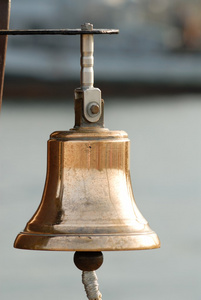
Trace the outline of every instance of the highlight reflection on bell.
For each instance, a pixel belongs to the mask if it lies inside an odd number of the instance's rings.
[[[27,249],[89,251],[112,250],[147,249],[159,247],[159,242],[155,233],[151,231],[146,221],[140,213],[134,201],[130,182],[129,167],[129,141],[125,132],[119,131],[109,131],[100,129],[95,132],[77,130],[73,131],[53,133],[48,143],[48,160],[47,181],[45,186],[43,198],[40,206],[36,213],[28,223],[24,232],[19,235],[14,246]]]
[[[41,203],[38,209],[32,218],[27,224],[23,232],[17,236],[14,246],[18,248],[38,250],[90,251],[119,250],[152,249],[160,247],[160,242],[155,232],[151,230],[147,222],[137,208],[132,191],[129,166],[129,140],[127,134],[123,131],[113,131],[103,128],[103,100],[101,100],[100,90],[93,87],[93,70],[91,66],[93,59],[93,34],[86,34],[81,36],[81,65],[82,69],[81,76],[81,87],[75,91],[75,128],[68,131],[53,132],[48,143],[48,157],[46,182]],[[93,105],[97,109],[92,109]]]

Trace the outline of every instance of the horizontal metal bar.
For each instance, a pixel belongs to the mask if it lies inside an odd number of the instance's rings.
[[[118,34],[120,30],[116,29],[95,29],[91,30],[71,29],[29,29],[27,30],[0,30],[0,35],[74,35],[93,34]]]

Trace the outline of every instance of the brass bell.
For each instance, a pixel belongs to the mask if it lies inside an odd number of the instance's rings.
[[[47,176],[41,203],[38,209],[25,228],[17,237],[14,244],[16,248],[36,250],[93,251],[149,249],[160,247],[160,242],[155,232],[151,230],[147,222],[141,214],[136,205],[133,194],[131,185],[129,163],[129,140],[127,134],[123,131],[111,131],[103,127],[103,112],[104,106],[100,90],[93,87],[93,37],[94,31],[90,24],[86,24],[82,29],[86,33],[81,35],[81,87],[75,90],[75,127],[68,131],[61,131],[52,133],[48,142]],[[87,35],[86,30],[90,31]]]

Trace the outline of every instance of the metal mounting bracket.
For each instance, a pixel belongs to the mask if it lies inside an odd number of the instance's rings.
[[[18,30],[16,29],[8,30],[9,10],[9,0],[0,0],[0,16],[3,15],[2,19],[0,18],[0,39],[4,39],[5,41],[2,48],[0,46],[1,55],[3,58],[0,62],[0,76],[1,82],[0,89],[1,95],[2,95],[5,59],[6,47],[7,35],[80,35],[81,43],[81,87],[75,90],[75,100],[78,100],[79,104],[76,106],[80,108],[80,99],[82,102],[82,109],[79,108],[79,114],[77,117],[77,119],[84,117],[87,122],[92,123],[97,123],[100,119],[100,123],[103,123],[103,101],[101,98],[101,93],[100,89],[94,87],[94,72],[93,68],[94,64],[94,34],[118,34],[120,30],[116,29],[93,29],[93,25],[89,23],[85,23],[85,24],[81,26],[81,29],[38,29]],[[7,4],[7,14],[2,12],[6,12],[4,5]],[[4,24],[5,18],[3,18],[7,16],[7,22],[8,23]]]

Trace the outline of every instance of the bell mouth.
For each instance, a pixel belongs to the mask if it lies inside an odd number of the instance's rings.
[[[160,247],[160,241],[156,233],[152,231],[148,233],[134,234],[117,234],[87,235],[75,235],[59,234],[55,235],[51,234],[38,234],[22,232],[17,237],[14,244],[15,248],[31,250],[61,251],[119,251],[138,250],[142,250],[155,249]]]

